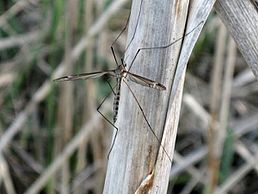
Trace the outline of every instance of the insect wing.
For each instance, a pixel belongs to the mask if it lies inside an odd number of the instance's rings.
[[[68,81],[83,80],[92,79],[100,77],[104,75],[115,76],[115,71],[113,70],[109,70],[107,71],[95,72],[89,73],[85,73],[73,75],[64,76],[56,79],[53,81]]]
[[[129,79],[130,80],[134,82],[143,86],[149,87],[152,88],[159,90],[166,90],[166,87],[158,82],[154,81],[144,77],[128,72],[127,71],[127,75]]]

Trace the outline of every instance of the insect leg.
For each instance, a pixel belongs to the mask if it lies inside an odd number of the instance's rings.
[[[191,30],[189,32],[185,33],[185,35],[180,38],[177,39],[170,43],[166,45],[153,47],[143,47],[138,49],[131,62],[129,66],[128,70],[129,72],[133,64],[136,59],[136,58],[140,52],[140,51],[145,50],[163,49],[169,48],[171,46],[183,39],[190,34],[201,25],[204,21],[201,21],[200,23]]]
[[[122,34],[124,33],[127,28],[129,21],[130,17],[130,13],[129,13],[126,23],[124,27],[121,32],[120,32],[116,38],[113,42],[111,46],[111,48],[112,54],[117,65],[118,66],[119,65],[114,51],[114,46],[113,48],[114,45]]]
[[[116,84],[113,88],[110,83],[106,80],[112,91],[106,96],[104,98],[101,102],[99,106],[97,108],[98,113],[111,125],[115,128],[115,134],[113,139],[112,142],[111,146],[109,150],[107,158],[109,158],[109,156],[113,148],[117,135],[118,131],[118,127],[117,127],[103,114],[100,110],[101,106],[103,105],[106,100],[112,93],[115,94],[114,90],[117,86],[119,84]]]
[[[134,93],[133,92],[129,85],[125,80],[124,78],[123,80],[125,84],[126,84],[128,88],[135,100],[144,118],[144,119],[148,126],[150,130],[158,142],[160,147],[161,147],[167,156],[171,163],[172,163],[172,159],[171,158],[167,152],[165,148],[162,144],[160,140],[156,134],[155,133],[148,120],[143,110],[143,109]]]
[[[111,46],[111,51],[115,61],[118,67],[118,64],[119,66],[114,50],[114,45],[122,34],[124,33],[128,26],[129,20],[130,20],[130,16],[131,12],[129,14],[125,25],[121,32],[120,32],[116,38],[113,42]],[[135,36],[137,27],[138,27],[139,19],[142,7],[142,4],[143,0],[141,0],[139,11],[137,18],[136,26],[132,37],[129,42],[125,49],[124,53],[125,53],[131,44]]]
[[[112,91],[112,93],[115,95],[114,87],[115,89],[117,87],[117,83],[113,88],[112,86],[108,80],[105,81],[107,82],[109,86]]]
[[[135,28],[134,32],[127,46],[126,47],[125,52],[123,53],[125,53],[131,44],[135,36],[137,28],[139,23],[140,13],[141,13],[143,0],[141,0],[141,1],[138,14]]]

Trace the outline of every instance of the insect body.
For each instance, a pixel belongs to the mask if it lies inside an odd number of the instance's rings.
[[[113,122],[115,123],[117,119],[118,110],[120,97],[120,93],[121,83],[123,79],[127,79],[141,85],[159,90],[166,90],[166,87],[158,82],[155,81],[141,76],[136,74],[135,74],[128,72],[124,63],[121,63],[116,69],[110,70],[102,71],[87,73],[83,73],[81,74],[64,76],[56,79],[53,81],[69,81],[82,80],[86,80],[92,78],[97,78],[106,75],[113,77],[115,77],[117,81],[116,91],[114,93],[115,95],[113,103],[113,112],[114,110],[113,117]]]
[[[145,50],[149,50],[166,49],[170,47],[187,36],[191,33],[203,23],[202,20],[198,25],[188,32],[185,33],[182,37],[177,39],[172,42],[165,45],[153,47],[142,47],[137,49],[137,51],[132,60],[128,65],[128,71],[126,68],[123,58],[121,64],[118,63],[114,50],[113,46],[121,35],[126,29],[129,21],[130,15],[127,20],[126,24],[122,31],[119,34],[111,46],[111,50],[115,61],[118,68],[112,70],[102,71],[72,75],[61,77],[54,80],[57,81],[67,81],[82,80],[86,80],[92,78],[97,78],[105,75],[116,78],[117,84],[114,92],[110,84],[109,84],[114,94],[113,109],[113,122],[107,119],[104,114],[102,114],[99,110],[102,104],[103,104],[107,97],[106,96],[97,109],[97,110],[103,117],[107,121],[113,126],[116,130],[111,147],[108,154],[108,157],[114,145],[115,140],[117,135],[118,129],[113,123],[116,123],[119,106],[120,94],[121,85],[122,81],[124,81],[134,98],[137,104],[140,109],[145,120],[150,130],[159,143],[159,144],[164,151],[171,162],[172,160],[162,144],[158,137],[155,133],[148,120],[140,104],[135,95],[129,86],[127,80],[131,81],[144,86],[158,90],[166,90],[166,87],[160,83],[155,81],[130,72],[130,70],[136,59],[139,53]],[[143,0],[141,0],[140,6],[135,29],[133,35],[129,41],[129,43],[126,48],[125,51],[128,49],[134,39],[137,28],[139,21],[142,4]]]

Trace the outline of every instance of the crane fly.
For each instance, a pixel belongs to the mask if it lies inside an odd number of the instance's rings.
[[[185,32],[184,36],[175,40],[170,43],[166,45],[153,47],[144,47],[138,48],[132,60],[128,66],[128,70],[126,69],[126,65],[122,57],[121,60],[121,64],[118,64],[116,56],[114,50],[114,45],[123,32],[124,33],[127,27],[129,20],[130,14],[127,19],[126,24],[122,30],[116,38],[112,44],[111,47],[112,54],[116,63],[117,67],[116,69],[78,74],[65,76],[56,79],[53,81],[67,81],[84,80],[98,78],[103,76],[107,76],[111,77],[116,78],[117,83],[115,87],[112,87],[108,81],[108,83],[114,95],[113,106],[113,123],[99,110],[102,105],[109,95],[104,98],[98,107],[97,110],[103,117],[106,121],[110,123],[116,130],[108,155],[108,157],[114,145],[118,130],[118,129],[114,124],[116,121],[118,112],[120,96],[121,82],[123,81],[127,86],[141,111],[144,118],[150,130],[156,139],[159,143],[159,145],[164,151],[167,156],[172,164],[172,160],[158,137],[155,133],[148,120],[140,104],[132,90],[128,84],[127,80],[131,81],[140,85],[162,91],[166,90],[165,86],[158,82],[142,76],[130,72],[130,70],[136,59],[136,58],[141,51],[147,50],[166,49],[170,47],[190,34],[204,22],[202,20],[198,25],[188,32]],[[139,20],[142,7],[143,0],[141,0],[138,14],[136,24],[133,35],[129,41],[129,43],[126,47],[125,51],[127,51],[133,40],[139,23]],[[113,89],[115,88],[117,89],[114,92]]]
[[[113,48],[111,45],[111,49],[115,60],[117,64],[117,68],[112,70],[101,71],[85,73],[64,76],[53,80],[56,81],[69,81],[84,80],[98,78],[106,75],[107,76],[116,78],[117,82],[116,89],[115,93],[109,83],[109,85],[112,90],[114,94],[113,107],[113,123],[102,113],[99,109],[109,95],[105,97],[98,107],[97,110],[103,117],[106,121],[112,125],[116,130],[112,144],[108,154],[108,158],[110,154],[114,145],[117,134],[118,129],[114,124],[116,122],[117,118],[118,110],[119,107],[120,93],[121,84],[122,80],[126,84],[136,101],[139,107],[140,106],[141,107],[136,97],[129,86],[127,82],[124,81],[125,80],[127,79],[140,85],[158,90],[162,91],[163,90],[167,90],[165,86],[158,82],[139,75],[130,72],[126,69],[126,65],[123,61],[123,59],[121,59],[122,63],[118,65],[116,57],[113,50]],[[144,112],[142,112],[146,121],[147,121],[148,125],[149,127],[150,125],[148,121],[144,113]],[[155,136],[157,139],[157,137],[152,128],[150,128],[152,132]],[[164,150],[163,146],[162,147]]]
[[[160,83],[142,76],[132,73],[126,70],[126,66],[123,64],[122,64],[118,66],[118,68],[111,70],[101,71],[88,73],[84,73],[72,75],[64,76],[56,79],[53,81],[69,81],[82,80],[86,80],[92,78],[97,78],[106,75],[118,78],[119,79],[124,78],[128,78],[132,81],[143,86],[149,87],[152,88],[159,90],[166,90],[166,87]]]
[[[160,83],[142,76],[127,71],[126,66],[123,62],[123,59],[121,64],[115,69],[111,70],[101,71],[86,73],[64,76],[56,79],[53,81],[67,81],[84,80],[97,78],[101,77],[105,75],[112,77],[114,77],[117,79],[117,83],[118,85],[116,90],[114,99],[113,104],[113,108],[114,112],[113,119],[114,123],[116,122],[118,110],[120,94],[120,88],[122,79],[127,79],[140,85],[159,90],[166,90],[166,87]]]

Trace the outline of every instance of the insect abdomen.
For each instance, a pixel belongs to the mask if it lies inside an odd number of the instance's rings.
[[[115,123],[117,119],[118,110],[119,106],[120,95],[121,79],[122,78],[118,78],[117,81],[118,81],[118,85],[116,89],[113,103],[113,111],[114,113],[113,118],[113,122]]]

